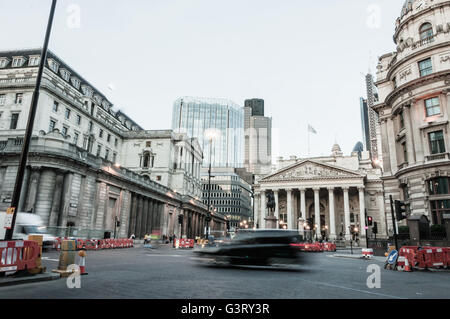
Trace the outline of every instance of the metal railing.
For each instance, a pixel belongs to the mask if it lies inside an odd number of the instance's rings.
[[[435,154],[427,156],[426,155],[426,160],[429,161],[441,160],[445,160],[449,159],[449,153],[443,153],[439,154]]]

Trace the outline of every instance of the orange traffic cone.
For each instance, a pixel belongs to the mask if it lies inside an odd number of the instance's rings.
[[[84,245],[83,247],[79,252],[80,259],[79,263],[80,271],[80,275],[88,275],[88,273],[86,271],[86,266],[85,268],[86,262],[85,263],[86,253],[86,249]]]
[[[404,271],[407,272],[412,272],[412,270],[409,264],[408,258],[405,258],[405,267]]]

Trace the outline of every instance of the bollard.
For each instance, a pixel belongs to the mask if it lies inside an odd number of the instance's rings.
[[[36,268],[32,269],[27,269],[28,273],[33,275],[38,274],[44,273],[46,270],[46,268],[42,267],[42,259],[41,261],[42,255],[43,239],[43,235],[29,235],[28,238],[29,241],[34,241],[38,243],[39,249],[39,256],[36,261]]]
[[[74,240],[63,240],[61,244],[61,251],[59,259],[58,269],[52,271],[55,273],[59,273],[61,277],[67,277],[74,272],[72,271],[68,271],[67,268],[70,265],[75,264],[76,246],[76,241]]]
[[[80,275],[88,275],[85,268],[86,266],[86,249],[84,245],[83,247],[78,253],[78,254],[80,258],[79,264],[80,270]]]

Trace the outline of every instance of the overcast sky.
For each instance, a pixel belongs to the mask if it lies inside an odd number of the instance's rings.
[[[363,73],[375,68],[378,56],[396,50],[392,38],[396,19],[399,15],[404,0],[324,0],[318,1],[288,0],[59,0],[50,45],[50,49],[107,96],[117,109],[121,109],[146,129],[170,129],[173,103],[180,96],[193,96],[227,98],[243,106],[246,98],[263,98],[266,104],[266,116],[273,117],[274,137],[274,156],[308,156],[307,124],[311,124],[319,134],[311,136],[311,156],[330,155],[333,143],[338,142],[345,154],[349,154],[356,142],[362,140],[359,98],[366,95]],[[0,0],[0,50],[42,46],[51,0]]]

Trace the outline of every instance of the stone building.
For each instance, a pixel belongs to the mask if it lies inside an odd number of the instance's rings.
[[[450,1],[438,0],[430,1],[417,1],[407,0],[404,5],[400,16],[397,20],[393,39],[397,47],[396,51],[381,56],[377,68],[377,85],[380,98],[379,102],[372,107],[380,115],[383,155],[383,178],[386,194],[386,210],[390,212],[389,196],[406,202],[410,215],[426,215],[432,224],[443,224],[443,214],[450,212],[450,190],[449,186],[450,166],[450,136],[449,131],[450,95]]]
[[[288,160],[278,159],[277,168],[273,173],[261,179],[255,187],[255,210],[257,214],[257,221],[260,228],[269,228],[285,226],[289,229],[297,229],[303,232],[307,226],[304,222],[310,219],[313,223],[311,230],[315,229],[317,237],[326,237],[332,240],[339,239],[350,240],[351,236],[357,234],[361,240],[365,240],[366,212],[378,225],[378,237],[387,237],[387,229],[385,211],[383,203],[383,189],[380,169],[373,168],[369,151],[362,152],[361,159],[356,151],[349,156],[344,156],[339,146],[334,145],[331,156],[302,159],[293,156]],[[269,193],[274,195],[276,207],[272,215],[267,208],[267,201]],[[369,235],[373,236],[370,228]]]
[[[147,131],[131,131],[123,134],[124,139],[121,153],[122,165],[163,185],[172,189],[182,195],[189,196],[198,200],[202,195],[201,167],[203,158],[203,152],[196,138],[188,138],[186,134],[175,133],[171,130]]]
[[[162,161],[167,151],[163,146],[160,152],[158,143],[170,145],[169,149],[174,150],[173,145],[195,145],[195,141],[172,138],[170,133],[156,134],[143,131],[141,127],[120,111],[115,111],[105,96],[53,53],[49,52],[46,61],[27,168],[18,210],[38,214],[51,227],[65,227],[70,226],[85,230],[99,238],[106,232],[115,232],[121,236],[135,235],[140,239],[145,233],[157,230],[166,235],[177,234],[192,237],[201,235],[207,213],[206,206],[193,196],[200,191],[198,171],[195,176],[183,169],[178,171],[168,168],[164,172],[163,165],[170,163]],[[40,49],[0,52],[0,210],[6,210],[10,204],[32,96],[40,60]],[[129,156],[134,154],[139,162],[139,155],[154,154],[159,171],[154,173],[162,177],[160,181],[151,174],[132,163]],[[173,180],[186,180],[192,177],[192,187],[185,192],[177,192],[172,187],[179,188]],[[130,145],[139,144],[148,138],[150,142],[159,139],[155,146],[147,148],[142,145],[134,153],[129,151]],[[213,216],[212,228],[225,229],[225,219],[218,214]],[[201,150],[194,147],[193,153],[198,167]],[[178,214],[185,215],[183,225],[178,224]],[[128,163],[135,172],[128,169],[124,163]],[[171,178],[170,174],[183,176]],[[114,227],[119,220],[120,227]]]

